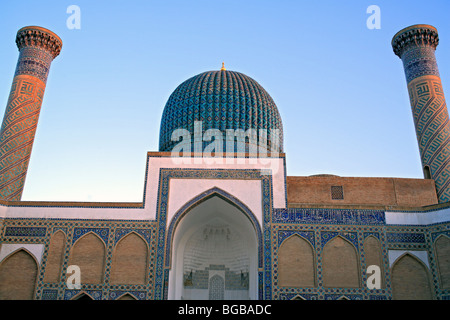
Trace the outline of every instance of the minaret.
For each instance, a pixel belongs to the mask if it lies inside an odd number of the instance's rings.
[[[439,41],[437,29],[432,26],[428,25],[413,25],[398,32],[392,39],[392,46],[395,54],[400,57],[403,63],[419,147],[423,171],[425,178],[434,179],[439,203],[450,202],[450,128],[449,117],[435,55],[435,51]]]
[[[62,47],[62,41],[56,34],[44,28],[33,26],[21,28],[17,33],[16,42],[20,53],[0,132],[0,199],[14,201],[20,201],[22,194],[25,180],[43,98],[48,74],[51,63],[55,57],[59,55]]]

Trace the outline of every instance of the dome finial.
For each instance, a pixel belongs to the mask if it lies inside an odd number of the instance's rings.
[[[226,71],[225,67],[224,66],[224,62],[222,62],[222,66],[221,71]]]

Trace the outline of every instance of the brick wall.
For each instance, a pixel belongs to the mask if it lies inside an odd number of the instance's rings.
[[[418,207],[432,205],[438,203],[434,181],[430,179],[381,178],[340,177],[329,175],[320,175],[307,177],[295,176],[287,176],[287,190],[288,206],[295,207],[304,204],[351,205],[390,206],[397,207]],[[332,194],[332,187],[342,187],[342,198],[333,199]]]

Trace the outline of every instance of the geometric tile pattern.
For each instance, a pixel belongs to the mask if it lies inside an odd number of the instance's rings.
[[[60,39],[50,31],[37,27],[25,27],[18,31],[16,40],[20,53],[4,117],[0,131],[0,198],[6,200],[20,200],[23,189],[40,112],[45,89],[45,85],[51,62],[60,52],[62,44]]]
[[[84,294],[85,293],[90,296],[93,300],[101,300],[102,296],[102,291],[100,290],[84,290]],[[79,295],[80,291],[78,290],[65,290],[64,295],[64,300],[69,300],[73,298],[78,295]]]
[[[210,283],[209,285],[210,289],[209,296],[209,300],[224,300],[224,294],[225,284],[224,279],[220,276],[216,274],[210,279]]]
[[[435,50],[439,42],[437,31],[434,27],[426,25],[415,25],[402,30],[395,35],[392,41],[392,46],[396,55],[402,59],[414,121],[421,159],[425,175],[430,174],[435,181],[439,203],[450,202],[450,121],[435,56]]]
[[[404,67],[405,74],[407,82],[408,83],[415,78],[426,75],[432,75],[439,76],[434,52],[439,42],[439,37],[437,31],[437,29],[430,25],[419,24],[408,27],[401,30],[395,34],[391,42],[394,53],[402,60]]]
[[[45,87],[43,83],[28,76],[16,76],[13,81],[9,99],[4,118],[0,132],[0,198],[7,200],[20,200],[24,184],[38,121],[43,96]]]
[[[110,291],[109,296],[109,300],[115,300],[119,298],[125,294],[129,294],[135,298],[137,300],[146,300],[147,298],[147,292],[145,291],[135,291],[113,290],[115,291]]]
[[[408,85],[419,147],[420,154],[423,167],[428,166],[432,178],[435,180],[438,198],[440,203],[450,201],[450,124],[448,112],[440,78],[433,76],[422,76],[411,81]]]
[[[74,228],[74,230],[72,240],[72,244],[77,240],[84,235],[89,232],[92,232],[96,234],[106,243],[107,243],[109,234],[109,229],[107,228]]]
[[[424,234],[420,233],[387,233],[387,241],[391,243],[391,242],[396,243],[400,242],[405,243],[403,242],[418,243],[426,243]]]
[[[134,232],[140,235],[148,242],[150,242],[151,235],[151,231],[147,229],[121,228],[122,229],[117,229],[116,232],[114,242],[115,244],[126,235],[127,235],[132,232]]]
[[[54,289],[44,289],[42,295],[42,300],[57,300],[58,290]]]
[[[430,266],[430,273],[437,299],[444,299],[450,295],[450,289],[441,289],[439,282],[439,275],[434,248],[434,243],[439,236],[450,236],[450,223],[440,223],[424,226],[417,225],[409,226],[386,225],[385,221],[379,224],[342,224],[339,218],[333,224],[332,219],[327,219],[327,223],[313,219],[272,219],[272,250],[274,257],[273,270],[273,299],[288,300],[296,299],[315,300],[335,300],[339,299],[360,300],[383,300],[392,299],[391,272],[388,250],[402,250],[423,251],[427,252]],[[317,284],[313,287],[294,287],[278,286],[278,251],[284,241],[294,234],[299,236],[308,242],[313,248]],[[360,288],[332,288],[324,287],[322,267],[324,245],[336,237],[342,237],[350,242],[357,253],[360,267]],[[375,237],[381,244],[381,260],[384,277],[385,288],[379,289],[368,289],[366,285],[368,277],[365,271],[367,268],[364,241],[369,237]],[[313,212],[318,209],[300,209],[290,208],[291,215],[295,215],[295,211],[303,211],[303,216],[307,216],[307,212]],[[319,209],[323,214],[327,211],[331,218],[337,209]],[[286,212],[288,209],[275,209],[273,217],[277,217],[277,212]],[[364,210],[354,209],[367,214],[371,210]]]
[[[3,219],[4,226],[0,232],[0,243],[18,243],[43,244],[44,248],[38,276],[35,299],[41,300],[59,300],[70,299],[84,292],[94,299],[105,300],[114,300],[127,293],[140,300],[153,299],[153,280],[157,239],[156,234],[156,225],[155,221],[118,220],[114,221],[75,219]],[[90,232],[97,234],[106,245],[105,252],[106,258],[103,284],[81,284],[81,290],[69,290],[66,285],[66,276],[70,253],[75,241]],[[110,284],[111,269],[113,253],[119,240],[132,232],[143,234],[149,249],[149,254],[146,281],[144,285]],[[63,231],[66,238],[64,249],[61,274],[59,282],[44,282],[44,277],[50,246],[50,241],[53,234]]]
[[[43,227],[6,227],[5,230],[5,236],[20,237],[25,237],[23,236],[32,237],[45,237],[46,235],[47,228]]]
[[[172,151],[174,146],[180,142],[171,140],[172,134],[176,129],[186,129],[190,133],[192,141],[191,152],[197,150],[194,146],[194,122],[201,121],[203,135],[207,129],[218,129],[226,139],[226,129],[241,129],[245,132],[249,129],[267,129],[267,144],[269,151],[271,147],[271,132],[277,133],[273,129],[279,129],[278,147],[274,147],[278,153],[283,151],[283,128],[281,118],[275,103],[265,89],[253,79],[239,72],[224,70],[201,73],[187,80],[178,86],[169,98],[164,109],[161,121],[159,144],[159,151]],[[205,146],[212,143],[199,140],[200,152],[204,150]],[[227,151],[227,140],[223,144],[223,153]],[[234,146],[234,152],[237,152],[237,142]],[[250,140],[247,145],[252,144]]]

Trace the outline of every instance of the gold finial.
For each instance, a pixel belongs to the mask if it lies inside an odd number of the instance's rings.
[[[224,66],[224,62],[222,62],[222,66],[221,71],[226,71],[225,67]]]

